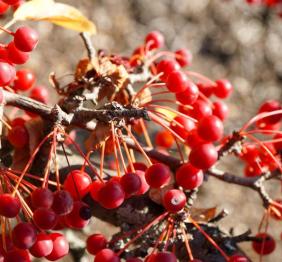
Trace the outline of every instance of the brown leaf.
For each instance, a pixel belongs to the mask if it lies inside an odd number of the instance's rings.
[[[207,222],[213,218],[215,217],[216,213],[216,207],[211,207],[213,208],[192,208],[191,211],[191,215],[194,220],[198,221]]]

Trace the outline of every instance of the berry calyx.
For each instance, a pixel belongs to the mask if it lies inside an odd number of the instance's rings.
[[[186,197],[183,191],[177,189],[173,189],[166,192],[163,198],[163,204],[167,211],[173,213],[175,213],[183,209],[186,203]]]
[[[169,183],[170,179],[170,173],[169,168],[165,165],[161,163],[157,163],[152,165],[146,170],[145,175],[145,177],[148,184],[153,188],[159,188]]]

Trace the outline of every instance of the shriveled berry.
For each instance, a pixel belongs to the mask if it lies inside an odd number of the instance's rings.
[[[169,183],[170,179],[170,173],[169,168],[165,165],[161,163],[157,163],[152,165],[146,170],[145,175],[145,177],[148,184],[153,188],[159,188]]]
[[[103,249],[105,249],[108,243],[108,242],[105,236],[101,234],[95,234],[91,235],[87,238],[86,245],[87,250],[90,254],[95,255],[100,251]]]

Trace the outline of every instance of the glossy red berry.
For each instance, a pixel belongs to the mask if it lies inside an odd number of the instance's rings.
[[[35,87],[31,90],[30,97],[31,98],[38,101],[46,104],[48,101],[49,94],[47,89],[45,88],[47,87],[41,86],[37,86]]]
[[[228,262],[249,262],[249,261],[245,256],[239,255],[234,255],[230,257],[229,258]]]
[[[86,173],[80,170],[72,170],[67,176],[63,184],[65,190],[68,191],[74,200],[78,200],[82,198],[89,192],[92,181],[91,177]]]
[[[107,248],[103,249],[97,253],[95,257],[94,262],[120,262],[120,258],[110,249],[105,249]]]
[[[24,52],[29,52],[33,50],[36,46],[38,42],[38,33],[34,30],[32,28],[25,26],[21,26],[23,27],[18,28],[15,33],[14,36],[14,41],[16,48]]]
[[[191,119],[183,117],[184,116],[176,116],[170,124],[170,128],[178,135],[184,139],[186,139],[190,132],[194,129],[195,129],[195,121],[194,123]]]
[[[193,105],[193,109],[189,110],[188,116],[189,115],[191,117],[196,118],[194,119],[200,120],[205,117],[211,115],[212,115],[212,109],[210,105],[206,102],[202,100],[197,100]]]
[[[41,258],[47,256],[52,252],[53,248],[53,242],[50,236],[45,233],[40,233],[37,235],[37,239],[33,246],[32,246],[29,250],[32,256],[39,258]]]
[[[180,68],[179,64],[174,60],[171,60],[165,59],[161,61],[157,64],[157,72],[158,74],[163,73],[160,77],[161,80],[165,82],[167,79],[167,78],[172,71],[179,70]]]
[[[46,258],[51,261],[59,260],[61,258],[65,256],[69,253],[69,246],[68,242],[64,236],[65,235],[63,235],[59,233],[52,233],[49,235],[53,243],[53,247],[52,251]]]
[[[186,203],[186,197],[182,190],[175,189],[171,189],[166,192],[163,198],[163,204],[167,211],[173,213],[175,213],[183,209]]]
[[[153,31],[146,35],[145,42],[149,50],[161,48],[164,44],[164,36],[158,31]]]
[[[16,74],[16,78],[14,82],[14,87],[17,92],[17,90],[24,91],[29,90],[33,85],[35,82],[35,76],[31,70],[27,69],[20,69],[22,70],[18,70]]]
[[[162,130],[162,131],[157,132],[155,139],[155,141],[156,145],[161,147],[168,148],[172,147],[172,144],[173,146],[175,140],[173,136],[170,131],[166,130]]]
[[[54,228],[58,221],[58,216],[53,210],[45,208],[39,208],[35,210],[33,214],[33,220],[35,225],[39,228],[43,230],[50,230]]]
[[[215,86],[210,84],[204,83],[197,83],[198,88],[201,93],[208,98],[209,97],[214,93],[214,90]]]
[[[89,209],[90,210],[88,205],[81,201],[75,201],[71,212],[65,216],[65,221],[67,225],[71,228],[77,229],[81,229],[88,225],[90,218],[89,216],[85,217],[83,212],[84,212],[85,209]]]
[[[166,83],[168,90],[174,93],[184,92],[186,90],[187,86],[188,79],[186,75],[182,71],[176,70],[174,71],[173,71],[168,75]]]
[[[15,126],[10,130],[9,130],[7,138],[8,140],[15,148],[19,149],[25,147],[29,142],[29,135],[27,129],[26,130],[25,126],[21,126],[17,125],[19,126]]]
[[[203,180],[203,175],[202,171],[196,168],[189,163],[185,164],[184,164],[177,170],[176,175],[176,181],[178,185],[182,187],[186,190],[190,190],[194,189],[198,187],[202,184]]]
[[[9,43],[7,47],[8,55],[8,57],[11,62],[15,64],[24,64],[29,58],[29,53],[20,51],[21,50],[17,49],[13,41]]]
[[[86,245],[87,250],[90,254],[95,255],[103,249],[105,249],[108,243],[108,242],[105,236],[101,234],[94,234],[92,235],[91,235],[87,238]]]
[[[229,112],[229,108],[228,107],[224,102],[220,101],[217,101],[213,103],[213,115],[217,116],[221,121],[224,121],[227,117]]]
[[[192,62],[192,57],[193,59],[192,53],[187,49],[184,48],[180,49],[176,51],[175,52],[175,57],[176,61],[180,64],[181,67],[190,66]]]
[[[50,189],[46,188],[37,188],[32,192],[31,197],[32,205],[34,208],[38,208],[42,207],[45,208],[49,208],[52,206],[54,198],[53,193]]]
[[[151,262],[177,262],[176,255],[175,257],[174,253],[170,252],[159,252],[155,254],[154,255],[152,260],[148,260]]]
[[[214,88],[214,94],[218,97],[223,99],[229,97],[231,94],[233,90],[233,86],[232,85],[228,80],[224,79],[221,79],[216,81],[216,86]]]
[[[103,207],[107,209],[111,209],[119,207],[124,201],[125,197],[125,193],[120,183],[119,183],[115,181],[109,181],[99,190],[98,195],[98,201]]]
[[[9,6],[9,4],[8,6],[5,2],[1,1],[0,2],[0,15],[2,15],[8,10]]]
[[[192,131],[186,138],[186,144],[191,148],[197,147],[198,145],[206,143],[198,134],[197,130],[196,129]]]
[[[10,218],[16,217],[19,213],[21,208],[21,204],[18,198],[14,197],[10,194],[6,193],[2,194],[0,194],[0,215],[5,217]]]
[[[280,102],[276,100],[269,100],[264,103],[263,103],[259,109],[259,113],[263,113],[270,112],[282,109],[282,106]],[[282,117],[282,113],[274,115],[262,119],[261,118],[260,125],[273,125],[281,121]]]
[[[37,233],[35,228],[31,223],[19,222],[14,228],[12,232],[12,240],[14,244],[17,248],[24,249],[28,249],[33,246],[33,245],[36,241],[37,237]]]
[[[255,177],[261,175],[263,172],[264,171],[263,166],[262,166],[256,162],[252,162],[254,163],[247,164],[245,167],[244,171],[244,175],[247,177]]]
[[[10,251],[5,255],[4,260],[3,262],[31,262],[30,255],[29,257],[29,252],[26,250],[18,249],[14,249]]]
[[[152,165],[146,170],[145,175],[145,177],[148,184],[153,188],[159,188],[169,183],[171,177],[170,176],[170,172],[169,168],[165,165],[161,163],[157,163]]]
[[[210,142],[214,142],[220,140],[223,136],[223,125],[221,120],[217,117],[213,115],[212,115],[202,118],[198,124],[198,133],[201,138],[206,141]]]
[[[198,88],[192,81],[188,80],[186,83],[186,86],[185,91],[177,93],[176,94],[176,99],[181,103],[185,105],[191,105],[195,103],[198,98],[199,94],[199,92]]]
[[[99,180],[95,180],[95,182],[94,180],[90,186],[90,194],[93,200],[98,201],[98,193],[100,189],[104,186],[104,183]]]
[[[71,212],[73,208],[73,199],[70,194],[70,193],[64,190],[59,190],[54,193],[54,200],[52,206],[52,208],[56,214],[61,215],[65,215]]]
[[[120,182],[122,187],[124,191],[127,195],[132,195],[138,193],[141,187],[142,183],[140,177],[134,173],[128,173],[121,177],[121,178]]]
[[[204,170],[208,169],[214,165],[217,160],[218,156],[217,150],[213,144],[201,144],[191,150],[189,157],[189,160],[191,164],[195,167],[199,169],[203,169]]]
[[[271,253],[275,250],[276,244],[274,239],[269,234],[265,233],[260,233],[256,235],[256,237],[261,239],[261,241],[253,241],[252,244],[253,249],[259,254],[263,255],[267,255]]]
[[[0,62],[0,85],[3,86],[8,85],[14,80],[16,73],[14,66],[8,63],[1,61]]]

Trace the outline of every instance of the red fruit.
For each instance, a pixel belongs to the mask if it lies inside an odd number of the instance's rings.
[[[217,101],[213,103],[213,115],[217,116],[220,120],[224,121],[227,117],[229,112],[228,106],[223,102],[221,101]]]
[[[259,113],[271,112],[274,111],[282,109],[282,107],[278,100],[269,100],[264,103],[263,103],[259,109]],[[282,117],[282,113],[274,115],[262,119],[259,121],[260,125],[273,125],[281,121]]]
[[[221,120],[217,117],[213,115],[209,116],[207,116],[201,119],[198,125],[198,133],[201,138],[209,142],[214,142],[220,140],[223,136],[223,125]]]
[[[87,238],[86,245],[87,250],[90,254],[95,255],[103,249],[105,249],[108,243],[108,242],[105,236],[101,234],[94,234],[92,235],[91,235]]]
[[[145,42],[149,50],[161,48],[164,44],[164,38],[162,34],[158,31],[153,31],[146,35]]]
[[[65,221],[66,223],[70,228],[81,229],[88,225],[89,221],[90,221],[90,217],[84,217],[84,216],[83,212],[85,208],[89,209],[89,206],[83,202],[81,201],[75,201],[71,212],[65,216]]]
[[[38,35],[36,31],[31,28],[26,26],[21,26],[23,27],[18,28],[14,35],[14,41],[16,48],[17,48],[21,51],[26,52],[31,52],[36,46],[38,42]]]
[[[230,257],[229,258],[228,262],[246,262],[250,261],[244,256],[240,255],[234,255]]]
[[[172,147],[172,146],[174,143],[174,138],[170,131],[166,130],[161,131],[157,132],[155,139],[155,141],[156,145],[161,147],[168,148]]]
[[[160,61],[157,65],[157,73],[163,73],[160,77],[160,79],[164,82],[166,81],[168,76],[172,71],[179,70],[180,68],[179,64],[174,60],[165,60],[167,59]]]
[[[152,165],[146,170],[145,175],[145,177],[148,184],[153,188],[159,188],[169,183],[171,177],[170,176],[170,172],[169,168],[165,165],[161,163],[157,163]]]
[[[37,188],[32,192],[31,197],[32,205],[34,208],[38,208],[42,207],[45,208],[49,208],[52,206],[54,198],[53,192],[49,189],[47,188]]]
[[[216,81],[216,86],[214,88],[214,94],[218,97],[223,99],[229,97],[231,94],[233,90],[233,86],[232,85],[228,80],[224,79],[221,79]]]
[[[49,93],[48,95],[48,90],[43,86],[37,86],[35,87],[31,90],[30,97],[31,98],[38,101],[46,104],[48,101]]]
[[[188,84],[187,85],[188,80],[187,76],[183,72],[176,70],[174,70],[168,75],[166,83],[168,90],[174,93],[184,92],[187,88]]]
[[[103,207],[107,209],[111,209],[119,207],[124,201],[125,197],[125,193],[120,184],[121,183],[119,183],[115,181],[109,181],[99,190],[98,195],[98,201]]]
[[[253,177],[261,175],[264,170],[262,169],[261,164],[260,166],[257,162],[253,162],[253,163],[246,165],[245,169],[244,170],[244,175],[247,177]]]
[[[68,174],[66,179],[65,180],[63,185],[65,190],[68,191],[74,200],[78,200],[82,198],[89,192],[92,181],[91,177],[86,173],[80,170],[73,170]]]
[[[52,251],[46,258],[51,261],[59,260],[61,258],[65,256],[69,253],[69,245],[66,239],[63,234],[57,233],[52,233],[49,235],[53,243],[53,247]]]
[[[215,87],[213,85],[201,83],[197,83],[198,88],[199,90],[204,96],[209,97],[213,94],[214,90]]]
[[[35,210],[33,214],[33,220],[35,225],[39,228],[43,230],[50,230],[54,228],[57,223],[58,219],[58,217],[56,213],[53,210],[45,208],[39,208]]]
[[[189,163],[185,164],[184,164],[177,170],[176,175],[176,181],[178,185],[182,187],[186,190],[190,190],[194,189],[198,187],[202,184],[204,176],[203,175],[202,171],[194,167]]]
[[[9,60],[13,63],[16,64],[24,64],[29,58],[29,53],[20,51],[20,50],[16,48],[14,43],[13,41],[9,43],[7,47],[8,55]]]
[[[197,130],[193,130],[187,137],[186,140],[186,144],[191,148],[197,147],[198,145],[202,144],[206,143],[205,142],[198,134]]]
[[[0,85],[3,86],[8,85],[14,80],[16,72],[14,66],[8,63],[0,61]]]
[[[59,190],[54,193],[54,200],[52,206],[52,208],[56,214],[61,215],[65,215],[71,212],[73,208],[73,200],[69,192],[68,192],[64,190]]]
[[[173,189],[166,192],[163,198],[163,204],[167,211],[173,213],[175,213],[183,209],[186,203],[186,197],[183,191],[177,189]]]
[[[15,90],[25,91],[31,88],[33,85],[35,81],[35,76],[31,70],[25,69],[20,69],[22,70],[18,70],[16,74],[16,78],[14,82],[14,86]]]
[[[194,123],[191,119],[183,117],[184,116],[176,116],[170,124],[170,128],[177,134],[184,139],[186,139],[190,132],[194,129],[195,129],[195,121]]]
[[[120,258],[110,249],[105,249],[107,248],[103,249],[97,253],[95,257],[94,262],[120,262]]]
[[[132,257],[130,258],[129,258],[125,261],[128,262],[142,262],[142,260],[138,258]]]
[[[200,120],[204,117],[211,115],[212,115],[212,110],[209,104],[206,102],[202,100],[197,100],[193,105],[193,109],[189,110],[188,116],[189,115],[194,118],[198,120]]]
[[[161,252],[154,254],[154,256],[152,257],[152,261],[151,259],[148,261],[153,262],[177,262],[176,255],[175,257],[174,253],[168,252]]]
[[[218,154],[216,148],[211,144],[201,144],[191,150],[189,157],[189,160],[194,167],[205,170],[208,169],[214,165],[217,160],[218,156]]]
[[[147,168],[146,164],[145,164],[141,162],[134,162],[133,165],[135,170],[145,171],[144,172],[148,169]],[[130,165],[127,166],[127,170],[128,172],[132,172],[135,171],[131,169]]]
[[[177,93],[176,94],[176,99],[181,103],[185,105],[191,105],[195,103],[198,98],[199,94],[199,92],[198,88],[193,82],[188,80],[186,83],[186,87],[185,91]]]
[[[149,189],[150,187],[147,182],[145,178],[145,172],[144,172],[140,170],[136,170],[135,173],[140,179],[141,183],[141,186],[139,190],[136,194],[137,195],[142,195],[146,193]]]
[[[12,232],[12,240],[14,244],[17,248],[24,249],[28,249],[33,246],[33,245],[36,241],[37,237],[37,233],[35,228],[31,223],[19,222],[14,228]]]
[[[176,51],[175,52],[175,57],[176,61],[180,64],[181,67],[190,66],[192,62],[192,54],[188,49],[182,48],[184,49],[180,49]]]
[[[104,186],[104,183],[99,180],[96,180],[95,182],[94,180],[90,186],[90,194],[93,200],[98,201],[98,193],[100,189]]]
[[[141,181],[140,177],[134,173],[128,173],[121,177],[121,178],[120,182],[123,189],[126,194],[131,195],[136,194],[140,190],[142,182]]]
[[[50,236],[45,233],[40,233],[37,235],[37,239],[33,246],[32,246],[29,250],[32,256],[39,258],[41,258],[47,256],[52,252],[53,248],[53,242]]]
[[[10,130],[9,130],[7,138],[11,145],[18,149],[25,147],[29,142],[29,135],[27,129],[26,130],[25,126],[21,126],[17,125],[19,126],[15,126]]]
[[[26,250],[17,249],[13,249],[6,254],[4,258],[4,262],[31,262],[30,255],[29,257],[29,252]]]
[[[17,4],[20,0],[2,0],[3,2],[9,5],[13,5]]]
[[[16,117],[18,118],[13,119],[10,124],[12,127],[17,126],[17,125],[24,126],[26,121],[22,118],[20,117]]]
[[[260,233],[256,235],[256,237],[261,239],[261,241],[253,241],[252,244],[253,249],[259,254],[263,255],[267,255],[273,252],[275,248],[276,244],[274,239],[269,234],[265,233]]]
[[[240,158],[249,163],[255,162],[258,159],[259,155],[259,151],[256,145],[250,144],[244,146],[241,153]]]
[[[8,5],[2,1],[0,1],[0,15],[2,15],[8,10],[9,6],[10,5]]]
[[[6,193],[0,195],[0,215],[5,217],[10,218],[16,217],[19,213],[21,208],[21,204],[18,198],[14,197],[10,194]]]

